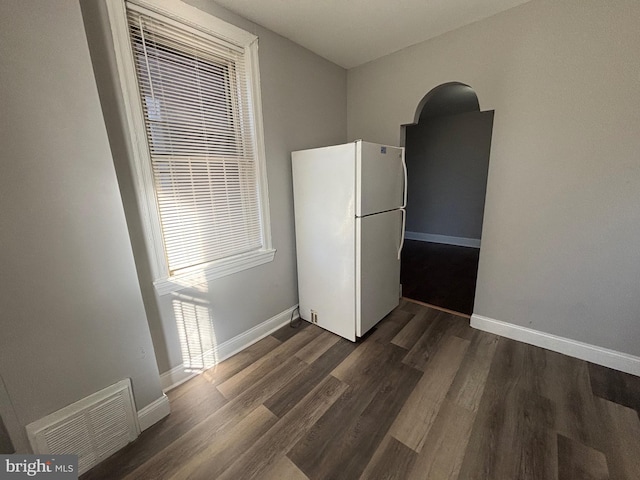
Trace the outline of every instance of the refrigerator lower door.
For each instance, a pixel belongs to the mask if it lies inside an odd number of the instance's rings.
[[[394,210],[356,219],[356,336],[362,336],[399,304],[400,262],[397,255],[401,240],[402,218],[402,210]]]

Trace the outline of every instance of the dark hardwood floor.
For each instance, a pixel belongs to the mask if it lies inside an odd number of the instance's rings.
[[[465,318],[405,301],[360,342],[352,343],[305,322],[297,330],[287,326],[168,393],[173,413],[143,433],[136,441],[84,475],[82,479],[263,479],[304,480],[334,479],[587,480],[591,479],[634,480],[640,479],[640,378],[473,329]]]
[[[419,301],[469,315],[472,315],[476,283],[479,254],[480,249],[412,240],[406,240],[402,255],[401,266],[401,280],[404,296]]]

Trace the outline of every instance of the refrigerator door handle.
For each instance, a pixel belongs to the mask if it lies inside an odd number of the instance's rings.
[[[401,159],[403,169],[404,179],[404,183],[403,188],[404,186],[403,199],[403,205],[399,208],[405,209],[407,205],[408,175],[406,163],[405,158],[405,152],[403,148],[402,152]]]
[[[406,224],[406,210],[403,208],[400,210],[402,214],[402,223],[401,232],[400,245],[398,249],[398,260],[401,260],[401,254],[404,244],[404,240]]]

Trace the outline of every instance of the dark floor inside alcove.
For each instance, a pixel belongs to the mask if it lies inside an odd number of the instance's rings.
[[[479,254],[479,249],[466,247],[410,240],[406,240],[402,254],[401,267],[401,282],[404,297],[469,315],[472,314],[477,274]]]

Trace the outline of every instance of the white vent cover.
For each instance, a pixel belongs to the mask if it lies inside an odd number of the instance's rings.
[[[26,428],[31,445],[35,454],[77,454],[79,458],[78,473],[83,473],[136,438],[140,432],[132,395],[130,380],[126,379],[117,383],[30,424]]]

